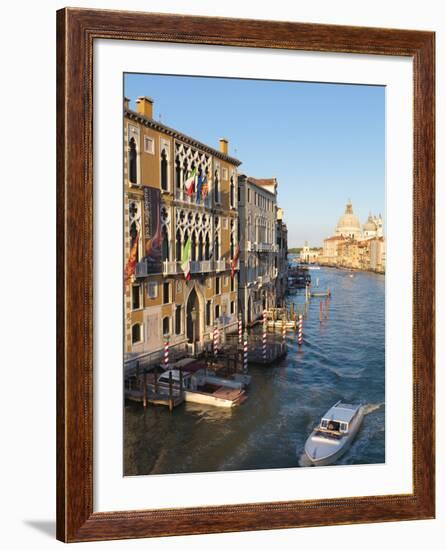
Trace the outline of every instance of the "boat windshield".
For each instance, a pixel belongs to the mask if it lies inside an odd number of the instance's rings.
[[[320,427],[327,430],[334,431],[343,431],[345,430],[341,430],[341,423],[333,420],[322,419]]]

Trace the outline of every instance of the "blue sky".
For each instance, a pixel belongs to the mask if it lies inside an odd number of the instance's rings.
[[[347,200],[351,199],[355,213],[363,224],[370,212],[384,215],[385,187],[385,88],[374,86],[193,77],[158,75],[126,74],[124,78],[124,93],[131,101],[131,108],[135,108],[134,99],[144,94],[154,99],[154,118],[217,149],[220,136],[229,139],[229,154],[243,161],[238,171],[259,178],[277,177],[278,183],[278,203],[283,207],[289,232],[289,247],[302,246],[307,239],[312,246],[321,245],[324,238],[332,234],[338,219],[344,211]]]

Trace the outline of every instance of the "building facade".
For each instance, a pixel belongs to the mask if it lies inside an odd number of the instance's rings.
[[[276,286],[276,303],[278,307],[285,307],[285,297],[288,286],[288,232],[286,224],[284,222],[284,213],[282,208],[278,207],[276,217],[276,233],[277,255],[277,260],[276,265],[277,269]]]
[[[131,110],[127,99],[124,106],[124,252],[125,278],[124,288],[125,338],[125,358],[127,362],[143,356],[160,356],[165,340],[169,339],[170,346],[198,350],[210,341],[215,323],[229,331],[236,329],[238,313],[237,261],[236,252],[238,240],[237,168],[241,162],[228,155],[228,141],[222,138],[219,149],[215,149],[153,119],[153,100],[140,96],[136,101],[136,110]]]
[[[251,324],[261,317],[265,308],[276,307],[276,281],[278,272],[277,261],[278,248],[276,231],[277,223],[277,182],[275,178],[265,179],[257,179],[241,174],[238,179],[239,189],[240,261],[239,284],[239,301],[245,325]]]

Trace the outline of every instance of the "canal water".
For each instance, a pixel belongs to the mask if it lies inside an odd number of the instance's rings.
[[[319,321],[319,297],[311,299],[303,326],[303,345],[299,350],[295,332],[287,334],[288,353],[287,358],[273,367],[249,367],[252,380],[247,401],[240,406],[230,410],[189,404],[178,407],[171,413],[164,407],[148,407],[145,411],[141,405],[126,403],[124,418],[124,475],[134,475],[299,467],[307,465],[303,455],[305,441],[322,415],[338,400],[366,405],[366,413],[360,430],[351,447],[336,464],[363,464],[385,462],[385,306],[385,275],[328,268],[311,271],[314,291],[318,281],[320,289],[330,288],[332,292],[328,307],[328,320]],[[302,310],[303,290],[287,298]]]

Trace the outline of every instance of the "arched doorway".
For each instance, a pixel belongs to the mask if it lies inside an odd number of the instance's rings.
[[[186,311],[186,335],[189,343],[193,343],[200,340],[200,306],[197,294],[195,288],[191,292],[188,299]]]

